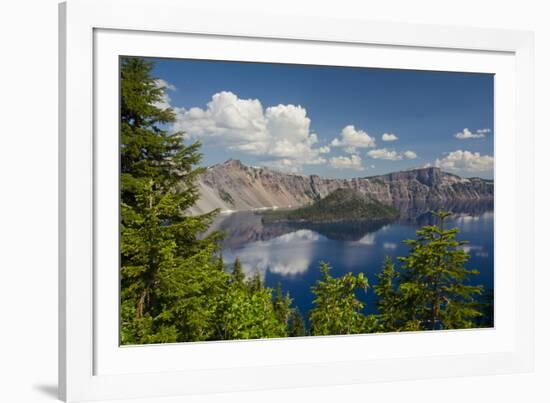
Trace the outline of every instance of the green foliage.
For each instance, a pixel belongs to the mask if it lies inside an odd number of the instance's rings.
[[[356,291],[361,290],[366,292],[368,285],[368,279],[361,273],[355,276],[350,272],[341,277],[337,278],[330,276],[330,266],[326,263],[322,262],[320,268],[323,278],[317,281],[316,285],[311,288],[315,296],[314,302],[315,306],[310,312],[311,335],[333,335],[362,333],[366,331],[366,324],[365,317],[362,312],[364,305],[356,296]]]
[[[402,322],[403,328],[407,330],[426,329],[449,329],[468,328],[474,326],[473,320],[482,314],[476,308],[475,296],[482,292],[482,287],[468,284],[469,277],[479,272],[464,267],[470,256],[460,247],[468,242],[456,241],[457,228],[445,229],[445,220],[451,213],[440,211],[434,214],[438,217],[438,225],[426,226],[417,231],[417,239],[404,241],[410,246],[409,256],[398,258],[402,263],[402,272],[400,276],[398,296],[401,302],[404,313]]]
[[[121,326],[121,339],[123,344],[177,341],[208,338],[211,331],[205,330],[210,320],[209,296],[223,285],[225,275],[215,256],[219,251],[216,233],[201,239],[197,236],[208,228],[215,212],[195,217],[188,216],[183,213],[196,202],[199,196],[195,181],[201,170],[193,168],[200,162],[199,144],[182,145],[182,133],[172,133],[162,128],[175,119],[171,109],[162,110],[154,105],[162,99],[163,90],[150,75],[152,65],[139,58],[123,58],[121,62]]]
[[[164,128],[174,120],[173,110],[155,107],[163,96],[163,90],[151,76],[152,64],[138,58],[123,58],[121,63],[121,344],[134,344],[264,337],[280,337],[286,335],[287,329],[281,318],[282,301],[275,306],[272,301],[272,290],[263,287],[258,273],[247,283],[240,262],[236,260],[232,275],[225,273],[219,245],[221,234],[214,232],[207,236],[201,236],[209,227],[217,211],[197,216],[186,215],[186,211],[197,202],[199,196],[196,180],[202,169],[195,167],[200,163],[199,142],[184,146],[182,133],[172,133]]]
[[[271,288],[257,287],[258,288],[233,286],[228,288],[221,304],[218,305],[218,340],[244,339],[276,337],[285,337],[287,332],[286,324],[281,323],[278,317],[272,302],[272,292]]]
[[[395,269],[394,265],[390,258],[386,256],[382,271],[377,275],[378,283],[373,286],[374,291],[379,298],[376,303],[379,314],[378,319],[380,323],[380,331],[395,331],[399,329],[399,324],[401,324],[405,315],[401,297],[397,290],[398,286],[396,282],[398,278],[398,274]]]
[[[231,276],[231,281],[236,284],[245,286],[244,285],[245,279],[245,275],[243,271],[241,262],[240,261],[237,256],[234,262],[233,269]]]
[[[273,301],[273,305],[277,319],[283,325],[285,329],[288,327],[288,323],[292,312],[291,306],[292,302],[292,299],[289,294],[283,295],[281,284],[279,283],[275,290],[275,293]]]
[[[183,134],[167,130],[174,117],[172,109],[161,109],[157,106],[164,96],[164,90],[151,75],[153,65],[139,58],[121,58],[121,145],[120,150],[121,172],[121,270],[121,344],[133,344],[242,339],[313,335],[333,335],[391,331],[464,328],[493,325],[493,296],[491,291],[478,300],[474,299],[483,289],[469,284],[469,278],[478,272],[464,268],[469,256],[461,247],[465,242],[456,241],[457,229],[445,229],[448,213],[438,212],[439,225],[422,227],[417,233],[417,239],[404,241],[411,247],[408,256],[398,258],[402,265],[398,271],[387,257],[374,288],[377,298],[377,315],[365,315],[361,298],[369,287],[368,279],[361,273],[332,277],[328,263],[320,263],[322,278],[312,287],[314,307],[309,313],[309,331],[299,310],[292,306],[292,297],[279,286],[275,290],[265,287],[259,270],[247,279],[238,257],[230,273],[226,272],[220,250],[221,233],[215,232],[205,235],[217,211],[195,216],[185,214],[198,200],[197,176],[201,173],[199,143],[184,144]],[[275,212],[265,217],[330,222],[346,219],[369,219],[396,218],[396,211],[352,190],[340,189],[313,205],[288,212]]]
[[[477,302],[476,309],[482,314],[479,316],[475,319],[475,327],[494,327],[494,289],[489,289],[484,291],[480,297]]]
[[[252,276],[251,278],[247,279],[245,284],[251,294],[259,291],[263,288],[263,285],[260,273],[257,269]]]
[[[267,211],[263,213],[263,220],[267,222],[280,221],[305,221],[315,223],[344,221],[345,220],[392,220],[398,217],[399,213],[393,207],[385,205],[353,189],[345,189],[339,188],[324,198],[317,201],[310,205],[291,210],[279,210]]]
[[[303,316],[298,308],[294,308],[291,313],[289,324],[288,336],[293,337],[301,337],[307,335],[305,322]]]

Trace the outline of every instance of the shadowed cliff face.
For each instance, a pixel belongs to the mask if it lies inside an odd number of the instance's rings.
[[[281,173],[267,168],[249,167],[236,160],[229,160],[224,163],[209,167],[199,178],[200,201],[191,209],[190,214],[204,213],[216,208],[223,210],[242,211],[266,208],[293,208],[305,205],[325,197],[339,188],[357,190],[382,203],[395,205],[401,202],[416,203],[493,200],[493,181],[477,178],[462,178],[433,167],[409,170],[371,177],[347,179],[336,179],[322,178],[316,175],[304,176]]]

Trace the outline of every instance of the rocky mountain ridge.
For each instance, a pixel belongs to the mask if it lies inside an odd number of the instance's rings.
[[[306,176],[283,173],[268,168],[248,166],[237,160],[230,159],[224,163],[209,167],[200,175],[198,184],[201,197],[199,201],[191,210],[191,214],[200,214],[219,207],[222,211],[236,211],[275,208],[293,208],[309,204],[324,197],[338,189],[351,189],[361,192],[382,203],[393,204],[404,202],[443,202],[493,199],[494,181],[478,178],[464,178],[443,171],[435,167],[413,169],[376,176],[348,179],[333,179],[312,175]]]

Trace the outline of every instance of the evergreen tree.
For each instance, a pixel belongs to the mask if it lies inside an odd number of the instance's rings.
[[[292,300],[289,294],[283,294],[280,284],[275,290],[265,287],[258,270],[249,280],[245,278],[241,262],[236,258],[231,273],[226,273],[220,250],[221,233],[215,231],[204,235],[218,211],[194,216],[185,213],[200,199],[196,181],[203,169],[197,167],[201,159],[199,143],[185,144],[183,134],[167,130],[174,119],[173,110],[158,107],[165,91],[152,76],[152,64],[140,58],[121,58],[120,74],[121,94],[121,144],[120,148],[121,180],[121,343],[127,344],[297,336],[307,335],[304,319],[298,309],[291,307]],[[478,301],[474,297],[482,292],[482,287],[470,285],[469,278],[478,272],[464,268],[470,256],[460,247],[465,243],[456,240],[458,229],[445,229],[445,221],[449,214],[441,211],[436,214],[438,225],[426,226],[417,231],[417,239],[404,241],[410,246],[409,256],[398,258],[403,265],[397,272],[391,259],[386,258],[376,286],[378,315],[363,315],[364,304],[357,295],[370,286],[363,273],[332,277],[328,263],[321,263],[322,278],[312,287],[314,307],[309,313],[312,335],[330,335],[409,330],[466,328],[476,326],[493,326],[493,295],[489,293]]]
[[[162,98],[164,90],[151,75],[153,65],[140,58],[122,58],[120,67],[121,103],[120,111],[121,143],[120,149],[121,179],[121,337],[122,344],[178,341],[207,339],[212,333],[212,320],[211,297],[225,287],[225,274],[219,264],[218,232],[201,239],[197,236],[207,229],[216,212],[192,217],[183,213],[199,199],[195,181],[202,170],[195,168],[200,161],[199,142],[184,146],[182,133],[172,133],[165,129],[175,119],[172,109],[161,109],[156,106]]]
[[[217,335],[216,339],[223,340],[261,338],[278,337],[284,337],[288,334],[286,324],[281,323],[274,308],[272,301],[272,289],[263,287],[261,283],[254,282],[254,287],[243,287],[239,284],[233,283],[225,292],[221,302],[218,305],[218,316]]]
[[[289,325],[288,336],[293,337],[301,337],[306,336],[306,328],[304,319],[301,314],[300,310],[298,308],[294,308],[291,313],[289,321]]]
[[[445,229],[445,221],[451,213],[440,211],[435,213],[439,225],[425,226],[417,231],[417,239],[404,241],[410,246],[409,256],[399,258],[403,264],[399,287],[401,301],[406,310],[406,314],[404,328],[408,330],[425,329],[446,329],[467,328],[473,326],[473,319],[481,315],[476,308],[475,295],[481,293],[482,287],[467,284],[470,276],[479,273],[475,270],[466,269],[464,265],[470,257],[460,246],[467,242],[455,240],[459,228]]]
[[[373,286],[374,291],[378,297],[376,304],[379,311],[378,320],[381,331],[395,331],[399,329],[400,324],[405,316],[404,309],[399,293],[397,291],[398,286],[397,281],[398,274],[390,257],[386,256],[382,271],[377,275],[378,283]]]
[[[494,289],[488,289],[482,293],[482,294],[478,299],[476,307],[482,315],[475,320],[475,327],[481,327],[485,328],[494,326]]]
[[[292,302],[289,293],[283,296],[282,287],[280,283],[276,286],[273,304],[274,309],[277,318],[282,325],[287,329],[289,319],[292,312],[291,306]]]
[[[256,269],[253,275],[246,281],[246,285],[251,295],[257,292],[263,288],[263,284],[261,276],[259,270]]]
[[[231,281],[236,284],[244,284],[245,279],[245,275],[242,268],[242,265],[238,257],[237,257],[234,262],[233,269],[231,276]]]
[[[320,268],[322,275],[322,280],[318,280],[311,290],[315,294],[314,307],[310,312],[309,317],[311,325],[311,335],[327,335],[350,334],[362,333],[371,331],[372,321],[372,317],[366,318],[363,314],[364,303],[359,300],[356,295],[356,291],[361,290],[366,291],[368,287],[368,281],[364,274],[360,273],[356,276],[349,272],[341,277],[337,278],[330,276],[330,266],[326,263],[322,261]]]

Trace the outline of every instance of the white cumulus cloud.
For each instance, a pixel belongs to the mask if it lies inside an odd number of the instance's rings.
[[[153,84],[158,88],[162,88],[164,89],[161,100],[155,103],[154,102],[154,106],[160,109],[166,109],[171,107],[171,99],[167,91],[176,91],[176,87],[172,84],[163,79],[156,79]]]
[[[470,131],[468,128],[464,128],[461,132],[456,133],[454,137],[461,140],[469,139],[473,139],[484,138],[486,134],[490,132],[491,130],[487,128],[478,129],[474,132]]]
[[[398,140],[398,138],[395,134],[389,133],[384,133],[382,136],[382,141],[389,142]]]
[[[397,151],[385,148],[379,148],[381,149],[376,149],[368,151],[367,154],[370,157],[376,159],[389,160],[393,161],[402,160],[403,158],[410,159],[416,159],[417,155],[414,151],[408,150],[404,152],[397,152]]]
[[[336,147],[343,147],[345,151],[351,154],[355,153],[358,148],[370,148],[375,147],[375,139],[369,135],[366,131],[356,129],[354,125],[348,125],[342,129],[340,134],[340,138],[336,138],[331,141],[331,146]]]
[[[270,161],[266,161],[263,165],[267,167],[272,168],[278,171],[295,174],[300,174],[302,171],[302,166],[295,164],[294,160],[285,158],[281,159]]]
[[[350,157],[340,156],[330,158],[329,163],[331,167],[338,169],[352,169],[360,171],[364,170],[362,163],[361,157],[357,155],[351,155]]]
[[[394,150],[390,150],[385,148],[381,148],[381,149],[370,150],[367,154],[372,158],[376,159],[391,160],[400,160],[404,157],[403,156]]]
[[[310,130],[310,119],[305,108],[293,104],[271,106],[264,109],[259,99],[242,99],[232,92],[223,91],[213,95],[211,101],[203,108],[194,107],[189,109],[175,108],[177,117],[174,127],[174,131],[184,131],[188,137],[198,139],[205,143],[215,143],[230,149],[253,155],[264,157],[269,165],[290,166],[295,170],[300,170],[302,165],[313,164],[321,164],[327,161],[319,155],[331,151],[328,147],[316,147],[318,140],[317,135]]]
[[[494,157],[487,155],[482,155],[478,152],[473,152],[465,150],[457,150],[447,154],[443,159],[436,159],[435,166],[444,169],[452,171],[462,171],[475,172],[492,171],[494,164]]]
[[[417,154],[414,151],[408,150],[404,152],[403,155],[406,159],[415,159],[417,158]]]
[[[176,89],[175,85],[172,84],[163,79],[160,78],[155,80],[155,85],[159,88],[164,88],[172,91],[176,91]]]

